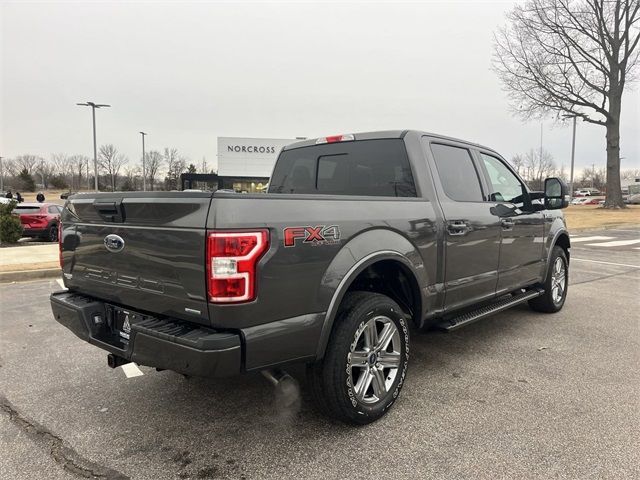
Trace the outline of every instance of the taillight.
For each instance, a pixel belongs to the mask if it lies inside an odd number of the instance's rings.
[[[269,235],[268,230],[256,230],[258,231],[236,232],[223,231],[209,232],[207,240],[207,278],[209,301],[216,303],[229,303],[246,302],[254,300],[257,295],[256,287],[257,265],[259,260],[269,247]]]
[[[62,247],[62,234],[63,230],[61,221],[58,224],[58,234],[59,254],[59,263],[62,270],[63,268],[63,264],[64,264],[63,260]]]
[[[318,138],[316,141],[316,144],[335,143],[340,142],[351,141],[355,140],[354,134],[344,134],[342,135],[338,135]]]

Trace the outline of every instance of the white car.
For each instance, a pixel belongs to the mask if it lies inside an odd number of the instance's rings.
[[[582,197],[587,196],[591,196],[592,194],[590,190],[586,189],[582,189],[574,192],[574,196]]]
[[[579,198],[574,198],[571,202],[572,205],[580,205],[585,203],[585,202],[590,199],[586,197],[577,197]]]

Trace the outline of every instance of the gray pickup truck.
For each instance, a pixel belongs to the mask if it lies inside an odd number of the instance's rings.
[[[553,313],[561,309],[567,296],[570,239],[561,210],[569,204],[567,186],[557,178],[546,179],[543,192],[533,192],[498,153],[480,145],[419,131],[387,131],[305,140],[285,147],[278,156],[267,194],[247,194],[195,192],[117,192],[70,196],[61,218],[60,259],[66,291],[50,296],[54,318],[82,339],[109,352],[108,361],[111,368],[130,362],[197,376],[220,377],[252,371],[273,371],[291,363],[306,363],[311,393],[323,413],[346,422],[364,425],[382,416],[396,400],[405,380],[410,352],[410,331],[436,328],[449,331],[525,301],[536,311]]]

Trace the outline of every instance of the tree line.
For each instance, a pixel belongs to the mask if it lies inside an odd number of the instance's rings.
[[[41,189],[67,189],[74,191],[94,188],[95,179],[93,158],[83,155],[70,155],[62,153],[56,153],[47,158],[30,154],[19,155],[13,158],[3,159],[3,177],[5,190],[24,191],[33,191]],[[133,163],[112,144],[106,144],[99,147],[98,154],[98,181],[100,190],[111,191],[121,190],[125,191],[142,190],[143,181],[142,170],[142,160]],[[197,172],[195,164],[188,164],[188,159],[179,153],[177,149],[168,147],[161,150],[152,150],[145,153],[146,181],[148,190],[175,190],[179,188],[180,175],[185,172]]]
[[[515,170],[527,183],[531,189],[540,191],[544,189],[544,179],[551,176],[559,177],[568,184],[570,180],[570,173],[563,164],[558,167],[551,153],[544,149],[531,149],[525,153],[517,154],[512,157],[510,162]],[[606,191],[607,178],[607,168],[585,168],[574,173],[573,190],[590,187],[598,189],[602,191]],[[640,178],[640,169],[627,169],[620,172],[621,179],[633,179]]]

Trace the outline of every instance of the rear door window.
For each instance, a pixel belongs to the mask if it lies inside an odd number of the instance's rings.
[[[416,189],[403,139],[378,139],[316,145],[283,151],[278,159],[270,184],[269,193],[290,193],[405,197],[416,197]]]
[[[457,201],[475,201],[479,202],[483,201],[483,196],[480,184],[480,180],[472,159],[469,149],[448,145],[431,143],[431,147],[439,177],[446,195],[451,199]]]

